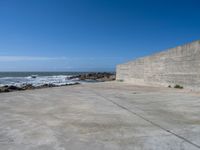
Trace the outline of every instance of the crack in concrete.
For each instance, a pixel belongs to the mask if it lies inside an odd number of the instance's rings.
[[[171,134],[172,135],[173,135],[178,138],[190,144],[199,149],[200,149],[200,145],[198,145],[189,140],[184,137],[177,134],[167,129],[152,121],[137,113],[129,109],[128,108],[121,105],[106,97],[101,95],[101,94],[98,93],[93,90],[90,91],[93,91],[94,94],[101,97],[105,100],[110,102],[115,105],[123,109],[136,116],[144,120],[157,127],[165,131],[166,132]]]

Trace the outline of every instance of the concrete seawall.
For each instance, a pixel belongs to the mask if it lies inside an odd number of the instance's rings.
[[[185,45],[174,48],[158,53],[154,55],[141,58],[135,60],[124,64],[118,65],[116,70],[117,74],[116,79],[119,80],[123,80],[123,81],[138,85],[164,86],[169,86],[169,85],[173,86],[177,84],[182,86],[187,89],[200,90],[200,40]]]

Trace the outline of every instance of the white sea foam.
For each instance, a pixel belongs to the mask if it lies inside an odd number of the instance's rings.
[[[32,86],[37,87],[47,84],[49,84],[57,86],[76,84],[78,80],[70,80],[67,78],[71,76],[59,75],[57,76],[38,76],[18,77],[6,77],[0,78],[0,86],[4,86],[6,85],[11,86],[11,85],[19,87],[21,87],[25,85],[31,84]]]

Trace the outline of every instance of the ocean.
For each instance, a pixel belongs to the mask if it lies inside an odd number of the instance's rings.
[[[69,84],[75,84],[80,81],[77,80],[79,79],[74,79],[70,80],[68,77],[74,76],[76,75],[83,74],[83,72],[0,72],[0,86],[11,86],[11,85],[19,87],[30,84],[35,87],[40,86],[47,84],[51,84],[59,86]]]

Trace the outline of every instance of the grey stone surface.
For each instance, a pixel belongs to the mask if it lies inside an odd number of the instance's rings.
[[[105,83],[96,83],[79,85],[68,87],[63,87],[6,93],[0,93],[0,149],[3,150],[195,150],[200,149],[200,95],[193,93],[189,93],[184,90],[177,90],[175,89],[138,86],[117,82],[107,82]]]
[[[116,80],[123,80],[127,82],[140,85],[163,86],[169,86],[169,85],[173,86],[177,84],[189,89],[196,90],[200,91],[200,41],[195,41],[195,42],[167,50],[157,54],[150,56],[142,58],[123,64],[117,66],[117,75]]]

